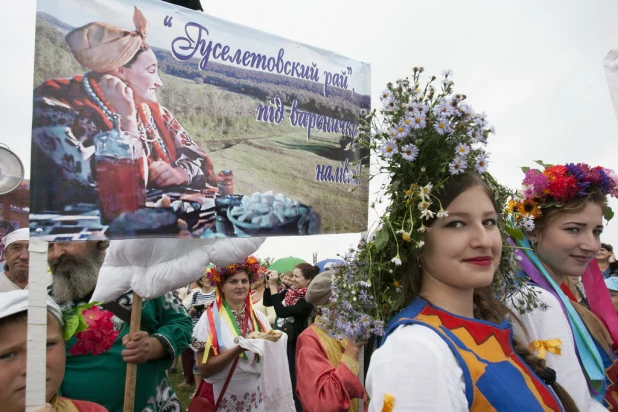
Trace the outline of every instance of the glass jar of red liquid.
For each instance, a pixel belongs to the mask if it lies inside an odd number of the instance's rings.
[[[228,169],[219,172],[217,179],[217,184],[220,196],[225,196],[234,194],[234,187],[233,172]]]
[[[96,178],[102,224],[109,224],[124,212],[134,212],[145,206],[146,196],[146,163],[141,140],[133,135],[121,131],[117,128],[100,134],[94,138],[95,146]]]

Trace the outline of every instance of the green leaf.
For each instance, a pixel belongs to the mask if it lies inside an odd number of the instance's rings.
[[[546,165],[542,162],[544,161],[538,160],[536,160],[535,163],[536,163],[543,167],[543,168],[547,168],[549,166],[547,165]]]
[[[394,180],[391,184],[391,186],[393,190],[393,192],[398,190],[399,184],[400,186],[401,181],[397,180]]]
[[[387,227],[383,227],[376,235],[375,242],[375,246],[378,251],[383,249],[387,244],[389,239],[389,232]]]
[[[81,332],[85,330],[89,327],[85,320],[85,317],[82,315],[77,315],[79,322],[76,332]]]
[[[611,207],[607,206],[604,211],[604,218],[608,221],[609,221],[614,217],[614,213]]]
[[[508,234],[513,238],[517,240],[522,241],[525,239],[525,234],[519,229],[514,228],[512,227],[506,226],[505,229]]]
[[[64,328],[63,331],[64,339],[65,341],[70,339],[75,333],[77,329],[79,324],[79,320],[77,315],[69,315],[64,318],[65,322]]]
[[[525,173],[529,170],[530,170],[530,167],[524,167],[526,166],[522,167],[521,166],[521,170]]]

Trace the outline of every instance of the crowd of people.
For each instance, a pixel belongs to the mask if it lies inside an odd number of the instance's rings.
[[[144,302],[141,331],[128,336],[132,295],[130,290],[114,302],[102,306],[101,312],[107,311],[114,327],[109,348],[101,353],[79,353],[80,339],[63,340],[63,311],[83,307],[91,298],[109,241],[51,243],[47,257],[53,280],[48,290],[47,411],[123,411],[125,364],[138,363],[135,410],[160,411],[183,410],[166,373],[182,353],[185,385],[196,385],[195,398],[206,398],[220,410],[268,411],[266,388],[262,376],[271,361],[240,346],[237,338],[274,329],[284,332],[288,341],[279,355],[287,361],[287,370],[277,370],[290,383],[290,410],[320,411],[393,410],[453,411],[466,410],[614,410],[616,402],[616,361],[614,340],[607,318],[597,315],[592,297],[600,296],[584,277],[601,276],[615,303],[618,295],[618,279],[612,246],[600,242],[605,197],[577,196],[564,209],[548,206],[526,238],[530,243],[518,261],[522,275],[526,275],[543,305],[523,314],[515,309],[516,294],[504,302],[490,287],[503,248],[492,189],[476,174],[465,174],[449,182],[439,200],[450,216],[430,223],[424,250],[410,276],[411,287],[418,289],[417,298],[388,324],[380,347],[372,353],[366,382],[359,380],[359,358],[364,342],[333,338],[320,322],[320,309],[330,301],[334,270],[323,272],[311,264],[300,263],[286,276],[262,268],[254,256],[229,267],[210,267],[193,285]],[[28,229],[17,229],[3,238],[5,265],[0,302],[0,383],[0,402],[8,412],[24,409],[28,272]],[[588,272],[595,261],[599,271]]]

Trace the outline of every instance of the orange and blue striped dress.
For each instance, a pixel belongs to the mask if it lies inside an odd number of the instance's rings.
[[[512,326],[505,320],[500,324],[458,316],[432,305],[422,298],[417,298],[414,302],[392,319],[382,340],[382,345],[392,331],[402,325],[420,325],[428,327],[438,334],[448,345],[462,370],[465,383],[465,393],[470,411],[478,412],[505,411],[519,411],[563,411],[561,404],[553,392],[534,372],[514,350],[512,343]]]

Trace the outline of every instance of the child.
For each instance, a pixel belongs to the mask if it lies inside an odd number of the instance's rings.
[[[4,412],[20,412],[25,411],[27,342],[27,324],[28,290],[17,290],[0,294],[0,404]],[[63,322],[61,310],[56,303],[48,298],[46,372],[47,383],[46,392],[46,400],[48,404],[38,412],[54,411],[59,412],[108,412],[101,406],[90,402],[73,400],[58,397],[57,392],[64,377],[66,356],[63,334]]]

